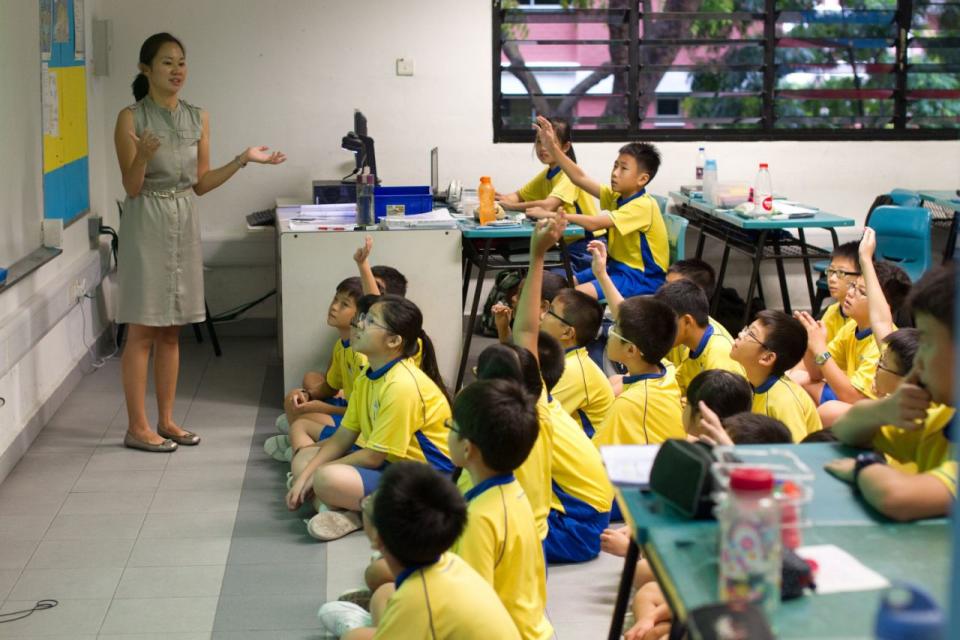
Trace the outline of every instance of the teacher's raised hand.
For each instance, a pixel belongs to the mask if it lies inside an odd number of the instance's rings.
[[[154,133],[148,129],[144,129],[139,138],[132,130],[129,134],[136,146],[136,154],[143,160],[148,161],[152,158],[156,151],[161,145],[161,139]]]
[[[285,153],[277,151],[270,152],[267,146],[248,147],[243,154],[245,161],[253,162],[263,164],[270,164],[274,165],[283,163],[286,159]]]

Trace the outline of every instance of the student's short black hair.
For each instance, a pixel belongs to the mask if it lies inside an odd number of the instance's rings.
[[[456,396],[453,406],[453,415],[460,437],[468,440],[479,448],[485,465],[498,473],[511,473],[524,462],[532,449],[539,435],[539,425],[536,400],[516,382],[502,379],[478,380],[466,387]]]
[[[542,300],[552,302],[558,293],[562,290],[570,288],[570,284],[566,278],[558,274],[551,272],[543,272],[541,295]]]
[[[573,327],[576,338],[576,343],[579,348],[585,346],[595,339],[603,319],[603,308],[597,300],[585,293],[574,289],[564,289],[557,293],[554,302],[562,302],[564,320]]]
[[[899,320],[899,314],[910,292],[912,285],[910,278],[904,270],[890,261],[881,260],[876,261],[874,265],[877,277],[885,298],[890,308],[895,320]]]
[[[538,338],[538,356],[540,371],[546,388],[549,393],[561,378],[565,365],[565,356],[563,348],[558,340],[544,331],[540,331]]]
[[[761,414],[747,412],[743,412],[722,420],[724,428],[735,444],[792,444],[792,437],[790,431],[780,420]]]
[[[346,294],[356,305],[363,296],[362,284],[359,277],[354,276],[345,279],[338,284],[336,288],[336,294]]]
[[[859,271],[859,241],[852,241],[838,245],[831,253],[831,259],[837,258],[847,260],[853,263]]]
[[[510,380],[520,383],[526,391],[535,397],[539,398],[543,389],[543,383],[536,358],[528,349],[510,343],[504,344],[497,343],[488,347],[479,354],[477,365],[477,379],[503,379]]]
[[[357,310],[358,314],[367,313],[374,304],[379,301],[380,295],[366,294],[360,297],[357,301]]]
[[[808,434],[799,442],[802,444],[812,443],[833,442],[839,442],[839,440],[830,428],[825,428]]]
[[[631,142],[621,147],[618,153],[629,155],[635,159],[641,172],[645,172],[649,174],[649,178],[648,183],[654,179],[657,173],[661,163],[661,156],[657,148],[652,144],[644,142]]]
[[[452,482],[428,465],[410,461],[402,461],[390,464],[384,472],[373,500],[373,523],[386,549],[405,567],[430,563],[450,548],[462,533],[467,519],[467,506],[461,493]]]
[[[700,286],[689,280],[680,280],[665,284],[659,288],[654,297],[670,306],[679,318],[685,315],[690,315],[696,323],[699,328],[704,328],[708,325],[710,304],[705,292]]]
[[[394,294],[404,297],[406,296],[408,282],[406,277],[398,270],[393,267],[384,265],[378,265],[371,268],[375,278],[382,281],[386,290],[380,293]]]
[[[742,412],[749,412],[752,408],[753,392],[747,380],[741,376],[726,370],[714,369],[701,372],[691,380],[687,388],[687,402],[695,411],[699,411],[699,402],[703,401],[721,420]]]
[[[915,356],[919,346],[919,331],[914,328],[901,328],[887,335],[883,340],[889,350],[896,355],[900,367],[899,374],[904,377],[912,369]]]
[[[676,315],[668,305],[650,296],[637,296],[626,299],[621,303],[616,324],[621,334],[640,349],[646,362],[650,364],[659,364],[673,346],[677,331]]]
[[[952,338],[954,334],[954,309],[956,278],[956,271],[955,262],[936,267],[925,274],[913,287],[908,302],[911,312],[915,317],[919,312],[929,316],[946,326]]]
[[[715,271],[709,263],[699,259],[684,259],[675,262],[669,266],[667,273],[676,273],[685,279],[693,282],[702,288],[709,299],[714,292],[716,277]]]
[[[801,322],[785,312],[777,310],[762,310],[757,315],[757,319],[765,329],[767,334],[764,340],[765,347],[777,355],[771,374],[778,377],[801,361],[806,351],[808,338],[806,330]]]

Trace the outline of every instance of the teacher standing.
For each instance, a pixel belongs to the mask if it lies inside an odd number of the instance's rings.
[[[124,446],[154,452],[172,452],[180,445],[198,445],[200,437],[179,427],[172,418],[179,366],[179,335],[181,326],[206,319],[199,217],[195,198],[219,187],[250,162],[280,165],[285,159],[284,153],[269,152],[267,147],[249,147],[224,166],[210,169],[210,127],[208,113],[178,97],[188,74],[183,44],[167,32],[149,36],[140,49],[139,72],[132,85],[136,103],[122,110],[116,119],[115,144],[126,196],[119,234],[119,308],[116,322],[129,325],[122,357],[122,375],[129,425]],[[151,349],[159,418],[155,432],[147,419],[145,403],[148,368]]]

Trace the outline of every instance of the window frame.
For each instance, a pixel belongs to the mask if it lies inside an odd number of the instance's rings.
[[[577,142],[622,142],[626,139],[642,139],[654,141],[809,141],[960,140],[960,128],[907,128],[909,61],[907,57],[908,47],[906,43],[913,11],[913,0],[898,0],[895,21],[897,25],[895,76],[893,129],[852,129],[830,128],[779,129],[775,127],[776,115],[775,83],[776,29],[779,12],[776,8],[776,0],[764,0],[764,52],[761,128],[756,130],[734,129],[686,129],[663,127],[646,129],[640,127],[636,86],[639,81],[639,28],[631,29],[629,43],[627,129],[575,129]],[[533,140],[533,132],[504,127],[501,116],[503,96],[501,89],[501,30],[504,9],[501,0],[493,0],[492,4],[492,114],[494,143],[529,142]],[[640,18],[640,0],[633,0],[629,6],[630,24],[637,25]]]

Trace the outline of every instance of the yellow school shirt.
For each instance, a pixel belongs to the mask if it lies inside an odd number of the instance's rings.
[[[844,315],[841,302],[836,302],[828,307],[823,313],[820,319],[827,330],[827,342],[829,343],[851,319]]]
[[[957,493],[957,466],[953,458],[953,448],[947,436],[947,429],[954,420],[955,412],[954,408],[944,405],[934,405],[928,410],[923,429],[911,431],[903,430],[889,425],[882,428],[873,440],[873,447],[902,463],[915,463],[917,473],[931,473],[944,483],[954,497]]]
[[[689,352],[689,348],[682,344],[678,344],[669,351],[666,358],[674,367],[679,367],[688,356]],[[713,327],[714,333],[718,333],[728,339],[732,344],[733,338],[724,326],[718,321],[712,317],[708,316],[708,324]]]
[[[760,387],[755,387],[752,408],[753,412],[777,419],[784,423],[789,430],[794,442],[801,442],[808,434],[822,430],[822,423],[813,400],[802,388],[785,375],[780,377],[770,376]]]
[[[852,386],[869,398],[874,398],[873,387],[873,382],[880,356],[880,350],[870,328],[858,332],[856,322],[849,322],[843,326],[834,338],[828,345],[828,350],[836,363],[846,374]]]
[[[687,358],[677,367],[676,376],[682,395],[686,395],[687,388],[692,380],[703,371],[717,369],[729,371],[745,378],[745,372],[742,366],[731,358],[730,353],[733,345],[733,341],[716,332],[712,325],[708,324],[696,350],[688,352]]]
[[[608,378],[590,357],[585,347],[569,349],[566,354],[563,374],[552,390],[552,396],[561,404],[563,409],[577,422],[588,437],[592,437],[596,429],[605,419],[613,403],[614,397]]]
[[[488,478],[465,493],[468,504],[467,524],[459,539],[451,550],[465,560],[485,581],[491,585],[524,639],[548,639],[553,637],[553,629],[545,614],[547,594],[545,558],[531,508],[522,487],[512,473]]]
[[[466,561],[452,553],[443,553],[435,563],[422,567],[408,567],[396,577],[396,590],[388,602],[373,638],[387,640],[407,639],[416,640],[520,640],[521,636],[495,591]]]
[[[591,442],[589,438],[555,397],[549,404],[553,429],[553,441],[551,471],[553,488],[552,509],[566,514],[563,499],[570,497],[583,503],[599,513],[610,512],[614,496],[614,490],[608,479],[599,451]]]
[[[340,426],[359,433],[356,444],[360,447],[387,454],[387,462],[409,460],[428,463],[439,471],[450,473],[453,469],[447,443],[447,432],[443,422],[451,417],[451,411],[445,396],[433,381],[416,366],[412,358],[395,360],[373,372],[368,364],[356,379],[352,397]]]
[[[366,356],[353,350],[349,340],[336,339],[329,367],[326,376],[326,382],[331,388],[341,390],[345,400],[349,400],[353,390],[355,378],[367,364]]]
[[[597,211],[595,200],[590,194],[574,185],[559,166],[552,169],[546,168],[539,173],[517,192],[522,201],[526,202],[542,200],[552,196],[562,200],[565,213],[588,215],[595,215]]]
[[[632,268],[648,274],[665,273],[669,265],[669,248],[667,231],[656,200],[643,190],[627,198],[622,198],[607,185],[601,186],[600,205],[602,210],[607,211],[614,225],[607,230],[608,250],[610,257]]]
[[[597,431],[592,440],[595,446],[618,444],[656,444],[670,438],[685,438],[680,400],[680,392],[674,374],[670,368],[660,365],[660,372],[651,374],[629,375],[623,377],[623,391],[616,399],[606,420]]]

